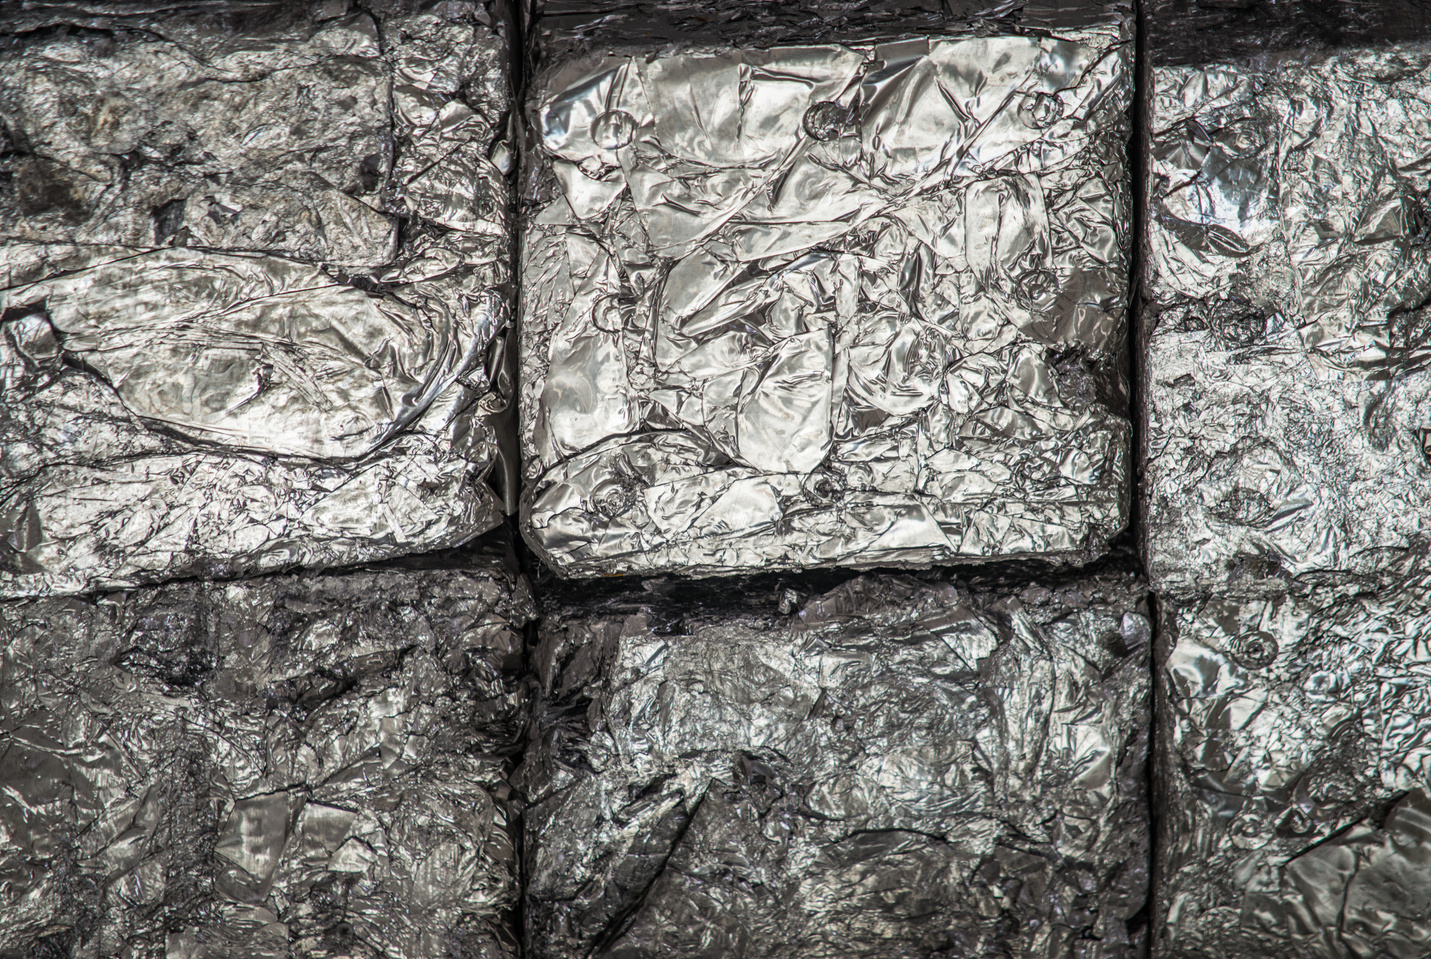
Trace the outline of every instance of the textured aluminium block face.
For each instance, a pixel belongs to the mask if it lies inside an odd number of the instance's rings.
[[[321,577],[273,577],[221,585],[174,585],[93,599],[47,598],[0,603],[0,860],[0,955],[225,957],[364,956],[387,959],[462,956],[496,959],[517,954],[510,918],[516,899],[516,865],[505,778],[527,717],[521,677],[523,626],[535,614],[525,582],[496,566],[476,572],[384,571]]]
[[[501,8],[471,3],[395,6],[376,17],[331,3],[312,19],[294,4],[130,5],[114,11],[39,3],[0,14],[6,69],[0,83],[8,188],[0,192],[0,596],[74,592],[190,575],[241,574],[293,565],[327,566],[455,545],[499,523],[503,505],[486,479],[501,474],[511,371],[503,346],[511,293],[510,189],[504,177],[510,84]]]
[[[1409,591],[1359,595],[1316,592],[1307,597],[1165,600],[1158,652],[1160,823],[1155,949],[1160,956],[1234,959],[1274,955],[1313,959],[1422,955],[1431,936],[1431,782],[1431,746],[1425,722],[1431,695],[1426,678],[1431,617],[1423,583]]]
[[[1427,403],[1431,387],[1426,368],[1431,288],[1424,140],[1431,121],[1427,18],[1397,20],[1397,6],[1365,5],[1391,18],[1343,38],[1349,46],[1264,47],[1254,58],[1187,61],[1202,48],[1215,57],[1220,47],[1164,3],[1149,12],[1151,89],[1148,153],[1146,312],[1142,325],[1146,405],[1147,556],[1154,585],[1174,589],[1285,587],[1286,581],[1332,579],[1349,574],[1384,583],[1419,565],[1426,553]]]
[[[1055,584],[969,590],[950,582],[864,577],[804,602],[747,587],[624,594],[598,604],[549,609],[536,659],[541,687],[534,737],[516,781],[526,792],[526,919],[532,957],[760,956],[799,959],[948,955],[1140,956],[1145,928],[1128,922],[1145,904],[1148,826],[1144,779],[1149,713],[1149,624],[1140,585],[1130,575],[1106,576]]]
[[[911,12],[905,21],[821,21],[803,8],[686,24],[693,8],[679,4],[664,17],[629,9],[583,27],[574,13],[538,30],[538,67],[526,105],[534,141],[523,190],[522,430],[527,538],[550,564],[567,575],[666,569],[695,573],[775,567],[922,564],[1014,555],[1090,555],[1124,526],[1128,435],[1123,365],[1129,205],[1125,145],[1131,89],[1127,11],[1088,5],[1042,23],[1035,12],[970,22]]]

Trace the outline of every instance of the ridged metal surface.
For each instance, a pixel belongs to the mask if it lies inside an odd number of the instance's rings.
[[[516,782],[526,792],[526,919],[530,957],[782,957],[806,959],[964,955],[1130,957],[1142,955],[1149,850],[1145,775],[1150,713],[1150,627],[1142,584],[1129,573],[1086,578],[965,585],[938,578],[860,577],[814,597],[764,584],[713,582],[704,590],[670,582],[579,603],[555,602],[547,609],[534,662],[541,682],[534,735]]]
[[[511,298],[509,52],[499,4],[388,5],[377,17],[342,2],[311,6],[270,3],[16,4],[0,12],[0,115],[7,186],[0,198],[0,596],[74,592],[194,575],[236,575],[297,565],[326,566],[455,545],[499,523],[504,505],[486,480],[510,487],[515,471],[507,406],[514,389],[504,342]]]
[[[1088,3],[1059,11],[1021,4],[941,18],[916,2],[890,8],[856,3],[822,22],[809,5],[764,6],[756,17],[739,4],[555,7],[539,30],[527,107],[532,143],[523,188],[522,435],[526,484],[523,516],[532,546],[556,569],[571,576],[658,569],[691,573],[844,565],[914,565],[1019,555],[1094,557],[1125,524],[1128,442],[1124,353],[1129,211],[1130,18],[1126,7]]]
[[[0,603],[0,954],[74,959],[335,956],[423,959],[516,957],[511,916],[518,892],[514,826],[505,779],[510,757],[521,745],[527,702],[522,676],[523,628],[535,613],[527,584],[499,560],[481,558],[461,572],[395,568],[339,575],[267,577],[224,584],[176,584],[88,599],[56,597]]]

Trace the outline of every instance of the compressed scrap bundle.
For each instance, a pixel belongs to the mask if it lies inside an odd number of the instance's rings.
[[[1149,92],[1144,342],[1146,397],[1147,556],[1154,585],[1163,588],[1283,588],[1286,580],[1393,583],[1425,559],[1428,544],[1425,488],[1431,479],[1431,371],[1431,207],[1431,172],[1425,146],[1431,122],[1431,10],[1421,2],[1198,5],[1162,0],[1147,7]]]
[[[54,597],[0,603],[0,955],[100,959],[165,956],[174,959],[359,956],[375,959],[499,959],[518,955],[511,919],[517,898],[515,846],[505,776],[524,727],[523,626],[535,613],[525,582],[493,561],[463,573],[396,569],[314,577],[278,576],[220,585],[175,584],[93,599]]]
[[[1041,584],[966,586],[936,578],[860,577],[803,603],[793,591],[668,585],[548,610],[535,660],[541,684],[534,735],[516,780],[526,795],[526,944],[532,957],[760,957],[789,959],[955,955],[1131,957],[1143,954],[1149,823],[1143,784],[1148,739],[1150,626],[1140,584],[1131,574],[1106,575]]]
[[[1431,713],[1431,584],[1421,582],[1416,590],[1380,596],[1323,590],[1303,596],[1249,599],[1216,598],[1165,603],[1159,642],[1160,822],[1158,902],[1165,919],[1156,938],[1156,955],[1174,957],[1343,959],[1424,956],[1431,935],[1431,734],[1424,717]]]
[[[500,522],[503,503],[486,479],[501,481],[511,371],[503,357],[511,278],[508,52],[500,8],[465,2],[354,5],[145,1],[134,3],[24,3],[0,8],[0,487],[0,596],[74,592],[171,578],[347,563],[458,544]]]
[[[1130,215],[1127,143],[1132,82],[1130,11],[1118,3],[960,5],[952,16],[938,3],[682,3],[547,3],[534,31],[534,68],[526,108],[533,139],[523,182],[522,426],[525,530],[534,548],[561,573],[585,575],[656,569],[692,573],[837,565],[917,565],[1001,556],[1095,556],[1125,524],[1129,428],[1123,367]]]

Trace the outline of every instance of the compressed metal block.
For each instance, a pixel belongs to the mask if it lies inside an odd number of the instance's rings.
[[[502,496],[516,484],[508,410],[514,362],[504,349],[511,285],[510,189],[505,177],[510,86],[503,9],[475,3],[383,4],[373,13],[338,3],[156,3],[26,3],[0,13],[0,389],[0,596],[86,591],[191,575],[235,575],[290,566],[350,563],[457,544],[501,522]]]
[[[1155,955],[1173,957],[1337,959],[1423,956],[1431,934],[1431,733],[1424,719],[1431,707],[1431,615],[1426,582],[1404,591],[1360,595],[1328,589],[1278,597],[1165,599],[1157,653],[1159,686],[1159,776]]]
[[[518,894],[513,824],[505,779],[524,730],[523,627],[535,613],[525,580],[490,559],[461,572],[395,568],[321,576],[278,576],[221,584],[183,583],[88,599],[52,597],[0,603],[0,947],[0,955],[193,959],[339,956],[501,959],[518,955],[511,918]]]
[[[1154,587],[1173,589],[1283,589],[1291,582],[1339,581],[1350,575],[1392,584],[1426,557],[1428,457],[1428,337],[1431,333],[1431,222],[1424,143],[1431,126],[1431,9],[1420,3],[1251,3],[1216,9],[1164,1],[1149,4],[1146,244],[1142,346],[1146,410],[1146,553]]]
[[[1128,436],[1124,363],[1130,189],[1125,152],[1131,94],[1129,13],[1119,3],[958,9],[951,17],[932,4],[679,4],[548,4],[536,27],[535,69],[526,105],[532,143],[524,179],[521,425],[524,460],[523,524],[530,544],[561,574],[929,564],[1002,556],[1091,557],[1125,525]]]
[[[535,658],[541,685],[533,737],[515,781],[525,793],[525,910],[528,954],[534,957],[758,957],[795,959],[964,955],[1126,957],[1143,955],[1149,826],[1144,783],[1150,713],[1149,626],[1141,584],[1128,573],[1019,586],[877,576],[856,579],[802,603],[794,591],[745,583],[696,588],[649,581],[650,589],[548,608]]]

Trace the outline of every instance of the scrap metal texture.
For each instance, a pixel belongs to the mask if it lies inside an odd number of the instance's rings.
[[[703,592],[663,581],[587,604],[559,603],[546,614],[535,659],[541,686],[533,736],[516,780],[527,796],[525,856],[527,948],[532,957],[762,957],[792,959],[919,956],[1116,957],[1143,955],[1149,826],[1144,783],[1150,707],[1150,628],[1141,583],[1130,574],[1105,573],[1095,578],[972,587],[935,577],[863,576],[803,602],[791,589],[715,583]]]
[[[950,16],[920,3],[843,5],[821,13],[814,4],[551,4],[537,27],[536,68],[526,106],[533,139],[523,187],[522,425],[525,529],[534,548],[560,573],[584,575],[658,569],[693,573],[837,565],[917,565],[1013,555],[1090,558],[1125,525],[1129,432],[1124,368],[1129,206],[1130,14],[1121,4],[965,6]]]
[[[1424,956],[1431,932],[1431,732],[1424,719],[1431,711],[1431,583],[1422,581],[1403,591],[1361,594],[1323,589],[1296,596],[1170,600],[1164,604],[1159,640],[1159,810],[1157,955],[1171,957],[1338,959]]]
[[[1431,170],[1424,147],[1431,130],[1431,11],[1425,4],[1287,4],[1249,4],[1240,12],[1185,14],[1186,5],[1168,2],[1150,6],[1147,212],[1144,335],[1146,424],[1146,553],[1154,586],[1170,589],[1284,589],[1293,581],[1395,583],[1419,570],[1427,555],[1431,374],[1431,255]]]
[[[384,4],[369,11],[338,3],[25,3],[0,10],[0,476],[0,596],[84,591],[191,575],[221,575],[356,562],[455,545],[501,522],[503,501],[486,480],[511,490],[516,474],[509,416],[513,368],[504,346],[511,299],[510,78],[503,8],[475,3]]]
[[[526,581],[489,559],[464,572],[393,568],[326,576],[277,576],[223,584],[175,584],[94,598],[46,597],[0,605],[0,956],[174,959],[357,956],[373,959],[499,959],[518,955],[512,917],[517,898],[516,839],[505,780],[510,755],[520,746],[526,713],[522,628],[535,614]]]

